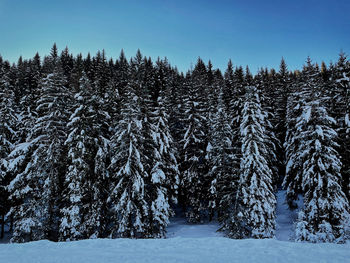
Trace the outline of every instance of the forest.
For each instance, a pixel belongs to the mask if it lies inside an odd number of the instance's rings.
[[[38,52],[31,60],[20,57],[14,65],[0,56],[0,213],[2,237],[7,225],[11,234],[11,242],[26,242],[47,239],[53,241],[69,241],[94,238],[165,238],[167,226],[175,212],[182,211],[188,222],[194,224],[215,220],[219,221],[221,231],[228,237],[236,239],[252,238],[261,239],[274,237],[276,228],[276,192],[280,189],[287,189],[287,202],[290,209],[299,211],[295,224],[295,241],[344,243],[350,236],[350,60],[342,52],[335,63],[317,65],[308,57],[302,69],[290,72],[283,57],[278,70],[262,68],[255,74],[229,60],[226,71],[215,69],[210,61],[206,63],[199,57],[193,68],[183,74],[165,58],[154,61],[138,52],[129,60],[122,51],[117,59],[108,59],[104,51],[99,51],[95,56],[78,54],[74,57],[66,47],[61,53],[54,44],[49,55],[40,58]]]

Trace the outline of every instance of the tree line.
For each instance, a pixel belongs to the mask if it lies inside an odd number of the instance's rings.
[[[248,67],[244,69],[229,62],[225,72],[215,69],[210,61],[206,64],[199,58],[194,68],[186,73],[181,73],[164,58],[154,62],[139,52],[128,61],[122,50],[118,60],[107,59],[104,51],[84,57],[80,54],[74,57],[66,47],[60,54],[55,44],[49,55],[42,58],[37,53],[32,59],[24,60],[20,57],[17,63],[12,65],[0,57],[0,211],[3,236],[5,224],[9,224],[13,242],[25,242],[44,239],[66,241],[103,237],[118,238],[164,238],[169,220],[180,207],[190,224],[216,219],[220,224],[220,230],[232,238],[274,238],[276,227],[276,191],[281,188],[287,189],[287,203],[291,209],[298,209],[298,216],[295,226],[295,240],[313,242],[343,242],[349,237],[350,159],[350,62],[343,52],[335,64],[317,66],[309,57],[301,71],[289,71],[283,58],[279,70],[262,68],[253,76]]]

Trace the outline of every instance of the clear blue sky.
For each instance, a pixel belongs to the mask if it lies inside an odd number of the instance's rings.
[[[188,1],[148,0],[141,1],[132,0],[116,1],[108,0],[99,1],[87,0],[31,0],[0,0],[0,55],[14,63],[21,54],[25,58],[31,58],[37,50],[41,55],[48,54],[52,44],[56,42],[60,51],[67,45],[75,56],[78,52],[95,54],[97,50],[105,49],[108,57],[118,57],[122,47],[128,57],[133,56],[139,47],[143,54],[154,58],[167,56],[172,65],[177,65],[180,70],[187,70],[200,56],[205,62],[210,58],[215,66],[225,70],[229,57],[235,65],[249,65],[253,73],[260,67],[278,67],[281,57],[284,57],[290,69],[301,68],[308,55],[315,61],[336,61],[340,50],[350,54],[350,0],[261,0],[244,0],[240,1],[218,0]]]

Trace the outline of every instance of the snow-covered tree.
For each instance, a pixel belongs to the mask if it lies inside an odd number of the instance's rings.
[[[229,236],[236,238],[245,238],[249,237],[256,238],[270,238],[274,236],[275,230],[275,213],[276,199],[273,192],[272,181],[272,172],[265,157],[268,156],[268,148],[266,144],[265,123],[265,114],[262,112],[258,93],[255,87],[247,86],[246,91],[242,122],[240,127],[242,139],[242,148],[241,171],[240,178],[235,206],[235,212],[230,229]]]
[[[59,206],[60,182],[65,173],[65,148],[63,147],[66,136],[67,112],[67,103],[69,106],[69,93],[65,86],[65,79],[57,64],[55,70],[40,81],[41,96],[38,101],[36,110],[39,115],[32,130],[25,143],[19,144],[12,154],[13,158],[11,165],[12,171],[16,172],[16,176],[10,184],[9,189],[11,194],[11,198],[15,203],[10,212],[14,222],[14,232],[11,240],[14,242],[21,242],[44,239],[45,238],[55,240],[57,239]]]
[[[276,75],[274,69],[269,73],[267,69],[263,70],[262,68],[255,77],[254,81],[258,91],[261,102],[261,106],[265,115],[265,125],[264,123],[266,138],[265,143],[269,150],[267,151],[268,155],[263,157],[269,162],[269,166],[273,173],[272,179],[274,188],[277,188],[280,176],[279,172],[283,158],[277,158],[277,152],[282,153],[279,150],[281,144],[274,133],[278,131],[277,128],[279,120],[275,114],[277,111],[277,103],[275,97],[277,97],[276,92]]]
[[[155,146],[152,156],[153,162],[151,171],[147,189],[147,198],[150,204],[149,223],[150,230],[148,231],[151,236],[158,237],[165,237],[166,227],[169,223],[169,219],[173,212],[170,207],[171,199],[173,203],[177,203],[177,199],[179,182],[179,172],[175,153],[174,142],[169,130],[167,107],[168,105],[168,98],[166,95],[169,91],[167,89],[166,80],[162,79],[162,74],[159,74],[163,66],[158,63],[158,72],[157,76],[160,83],[160,88],[156,106],[151,118],[152,126],[152,132],[153,142]]]
[[[142,116],[139,105],[139,96],[138,98],[130,85],[126,98],[123,102],[124,106],[121,113],[121,119],[116,128],[116,132],[112,137],[111,143],[112,157],[111,163],[109,170],[111,183],[110,192],[108,199],[113,225],[110,234],[113,237],[143,237],[147,226],[147,218],[149,211],[149,205],[145,199],[145,179],[150,176],[145,170],[144,165],[141,160],[140,148],[142,148],[143,137],[142,134]]]
[[[233,166],[232,167],[233,159],[232,132],[228,117],[226,113],[226,108],[224,102],[222,89],[220,90],[217,106],[217,113],[213,119],[212,130],[210,141],[210,146],[208,150],[208,157],[210,166],[209,177],[212,178],[210,190],[210,199],[209,206],[213,211],[217,212],[219,221],[220,221],[222,230],[225,230],[229,225],[228,221],[232,221],[232,205],[235,201],[237,188],[237,184],[239,179],[239,170],[235,170]]]
[[[287,128],[284,146],[286,154],[286,174],[283,183],[283,187],[287,189],[287,202],[290,208],[295,209],[297,206],[295,202],[303,192],[301,188],[302,183],[302,168],[303,162],[300,156],[302,154],[298,149],[303,142],[302,137],[300,137],[300,130],[296,128],[297,118],[301,116],[303,107],[306,103],[306,100],[310,98],[310,92],[313,88],[313,81],[318,82],[321,80],[314,77],[318,74],[309,57],[305,66],[302,72],[291,88],[292,93],[288,96],[286,119],[286,126]]]
[[[241,149],[242,141],[241,136],[240,127],[242,120],[242,113],[244,105],[245,96],[245,79],[243,70],[242,66],[235,69],[233,76],[230,76],[229,72],[229,66],[225,74],[225,82],[232,83],[232,92],[233,94],[229,103],[229,108],[227,112],[232,131],[233,155],[233,160],[232,165],[234,170],[240,170],[240,165],[242,154]]]
[[[344,242],[346,227],[349,223],[349,204],[341,186],[341,175],[340,173],[342,165],[337,150],[337,133],[330,127],[336,123],[333,118],[329,117],[327,111],[321,104],[320,100],[316,99],[318,95],[313,95],[314,99],[303,107],[303,113],[297,120],[296,126],[300,133],[303,143],[299,146],[298,150],[303,161],[301,176],[302,176],[302,189],[304,192],[304,206],[299,215],[296,226],[296,241],[322,242]],[[315,90],[313,92],[317,94]]]
[[[64,182],[65,187],[63,193],[60,224],[60,240],[75,240],[84,238],[88,238],[92,236],[98,236],[96,229],[99,224],[99,215],[93,214],[91,210],[93,204],[91,196],[93,196],[92,185],[95,183],[94,178],[94,158],[96,154],[95,134],[93,130],[93,124],[95,120],[95,112],[93,108],[94,101],[97,97],[92,95],[93,90],[89,81],[85,73],[83,73],[80,83],[80,90],[74,97],[74,103],[75,107],[73,112],[67,125],[69,132],[68,138],[65,142],[68,152],[67,161],[68,167]]]
[[[13,89],[10,84],[7,73],[0,60],[0,120],[1,118],[0,127],[0,197],[1,235],[1,239],[4,234],[4,225],[5,215],[8,211],[9,207],[8,196],[8,192],[6,187],[10,178],[8,174],[7,169],[8,163],[7,158],[9,154],[15,146],[16,133],[16,129],[18,120],[16,113],[15,99]]]
[[[343,165],[342,169],[343,187],[346,194],[349,199],[350,197],[350,123],[349,119],[350,113],[350,63],[344,53],[340,53],[339,58],[337,62],[331,69],[331,73],[329,78],[327,81],[328,86],[327,90],[331,98],[328,103],[330,106],[330,115],[336,119],[337,123],[336,125],[339,136],[341,143],[339,151],[341,155]]]
[[[21,120],[18,124],[18,128],[19,133],[17,136],[21,142],[24,142],[29,134],[34,125],[35,121],[37,117],[36,106],[36,102],[40,95],[39,87],[39,83],[42,78],[41,69],[41,63],[39,54],[37,53],[32,60],[29,61],[24,69],[22,69],[23,73],[23,78],[22,82],[24,82],[22,88],[22,95],[19,102],[20,107],[19,114]]]
[[[173,201],[177,203],[178,190],[179,184],[179,172],[178,165],[176,157],[176,149],[174,140],[170,132],[169,121],[169,117],[168,110],[170,106],[169,98],[170,99],[171,88],[168,82],[168,79],[165,79],[166,69],[163,69],[165,65],[163,63],[159,63],[158,68],[159,71],[163,71],[163,74],[158,74],[158,79],[163,78],[163,79],[159,93],[155,110],[152,114],[152,123],[154,124],[153,137],[157,146],[157,152],[159,153],[160,159],[157,160],[163,168],[162,169],[166,175],[168,183],[169,193]]]
[[[198,98],[200,92],[201,92],[193,82],[192,76],[187,75],[185,84],[188,88],[188,95],[184,98],[185,118],[186,131],[182,141],[182,157],[181,170],[182,176],[181,180],[183,201],[186,211],[186,217],[189,222],[199,222],[202,216],[202,212],[207,208],[203,197],[204,191],[204,173],[203,169],[205,158],[205,152],[206,146],[203,139],[206,137],[204,126],[206,119],[202,112],[203,107]]]
[[[14,146],[14,140],[16,135],[15,128],[17,125],[17,117],[15,109],[15,101],[13,89],[10,84],[7,75],[0,64],[0,117],[2,121],[0,123],[0,178],[4,178],[6,171],[6,163],[7,163],[5,159],[10,152]]]

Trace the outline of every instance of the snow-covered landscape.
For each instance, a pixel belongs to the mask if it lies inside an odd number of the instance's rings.
[[[19,244],[0,244],[0,262],[19,263],[39,263],[43,262],[58,263],[78,262],[93,263],[124,262],[122,263],[138,262],[166,263],[175,262],[184,263],[189,262],[193,263],[197,262],[204,263],[227,262],[252,263],[257,262],[262,263],[266,262],[271,263],[289,262],[306,263],[345,263],[350,262],[350,243],[342,244],[320,244],[300,243],[288,241],[293,232],[293,227],[292,223],[293,215],[284,203],[285,191],[279,191],[277,197],[277,230],[275,239],[263,239],[259,240],[253,239],[235,240],[224,237],[222,233],[216,231],[220,225],[216,223],[188,224],[184,218],[180,217],[173,219],[168,227],[166,239],[96,239],[68,242],[52,242],[45,240]]]
[[[222,262],[226,263],[230,262],[249,263],[259,262],[276,263],[284,262],[303,263],[345,263],[349,262],[350,256],[350,245],[296,243],[268,239],[256,240],[252,239],[240,240],[234,240],[222,237],[215,237],[177,237],[166,239],[148,239],[144,240],[124,239],[106,239],[86,240],[70,242],[61,242],[57,243],[44,240],[21,244],[0,245],[0,262],[23,263],[66,263],[71,262],[98,263],[121,262],[126,263],[135,262],[165,263],[176,262],[180,263],[191,262],[209,263]]]
[[[345,263],[350,262],[350,244],[321,244],[299,243],[274,239],[264,239],[258,240],[254,239],[236,240],[223,237],[215,231],[217,226],[212,224],[194,225],[183,225],[179,222],[174,222],[168,229],[169,238],[163,239],[97,239],[67,242],[52,242],[45,240],[19,244],[0,244],[0,262],[23,263],[38,263],[43,262],[57,263],[80,262],[89,263],[128,262],[145,262],[164,263],[177,262],[181,263],[190,262],[210,263],[219,262],[237,262],[242,263],[247,262],[251,263],[258,262],[278,263],[282,262],[311,263]]]
[[[154,263],[187,262],[350,263],[350,67],[349,0],[287,1],[165,1],[159,0],[137,1],[18,1],[0,0],[0,199],[0,263],[63,263],[150,262]]]

